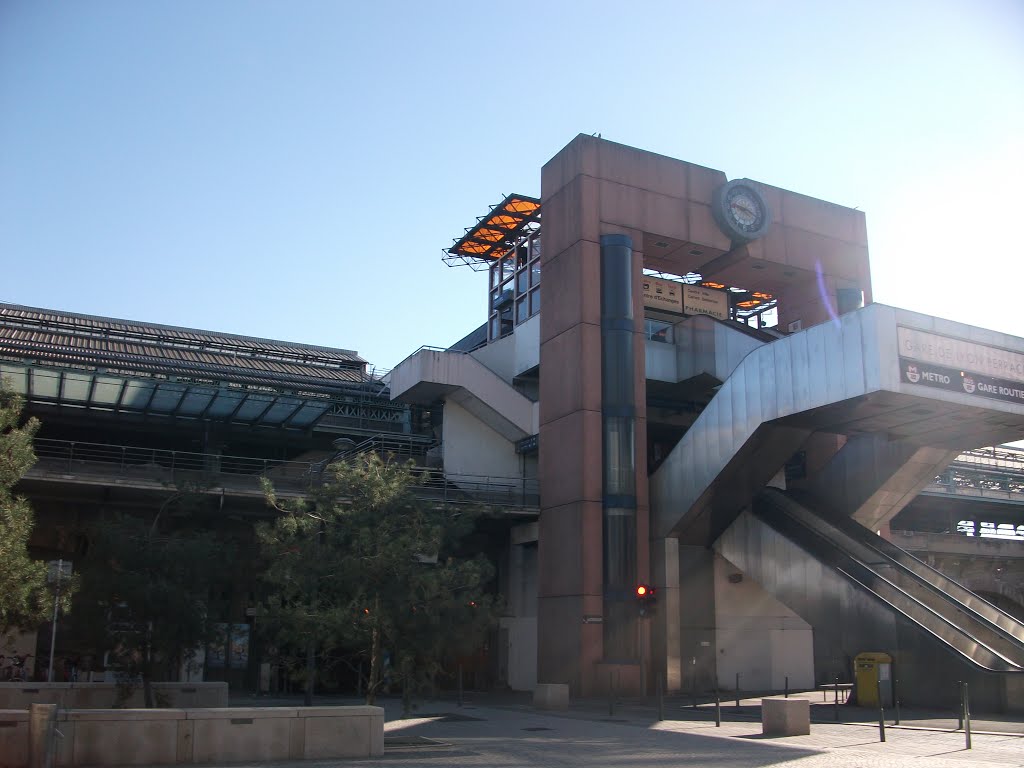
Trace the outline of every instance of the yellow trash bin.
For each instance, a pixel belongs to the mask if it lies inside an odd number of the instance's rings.
[[[892,657],[888,654],[880,652],[866,652],[857,655],[854,660],[855,670],[856,699],[859,706],[878,708],[879,704],[879,693],[881,693],[883,706],[887,708],[892,706]]]

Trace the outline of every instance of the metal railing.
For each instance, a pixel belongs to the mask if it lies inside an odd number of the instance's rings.
[[[270,479],[278,493],[298,495],[307,492],[317,483],[323,482],[327,462],[305,462],[95,443],[37,438],[34,447],[38,462],[26,476],[30,479],[66,479],[104,483],[112,481],[171,487],[181,482],[194,482],[229,493],[258,494],[261,490],[261,478]],[[533,510],[539,507],[539,485],[536,479],[531,478],[460,474],[449,477],[442,470],[417,468],[414,490],[420,498],[452,504],[484,504]]]
[[[1024,502],[1024,472],[1002,469],[990,469],[980,466],[955,463],[934,478],[933,486],[938,486],[949,493],[968,492],[998,492],[1019,496],[1019,501]]]

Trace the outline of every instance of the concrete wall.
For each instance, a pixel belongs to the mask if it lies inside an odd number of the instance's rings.
[[[63,710],[58,715],[59,736],[55,767],[114,766],[224,762],[258,762],[307,759],[373,757],[383,755],[383,708],[356,706],[344,707],[286,708]],[[27,765],[28,713],[23,710],[0,710],[0,723],[13,724],[0,728],[0,768],[22,768]]]
[[[685,380],[702,373],[710,374],[721,382],[727,379],[751,351],[765,344],[742,331],[738,326],[717,321],[710,317],[696,316],[685,319],[675,326],[675,348],[677,352],[677,380]]]
[[[509,383],[517,376],[539,365],[540,347],[540,315],[536,315],[515,328],[514,333],[470,353],[473,357],[499,375]]]
[[[674,344],[645,340],[645,369],[647,379],[675,383],[679,381],[677,359],[677,351]]]
[[[818,683],[831,681],[837,673],[845,682],[850,679],[853,656],[868,651],[891,651],[898,646],[896,621],[892,612],[879,601],[853,585],[829,566],[808,555],[804,550],[748,512],[743,512],[715,544],[715,549],[743,575],[744,582],[753,581],[814,628],[814,660]]]
[[[112,683],[34,683],[0,683],[0,709],[27,709],[31,703],[54,704],[67,709],[111,708],[116,706],[133,707],[144,707],[142,684],[135,685],[126,700],[120,701],[118,686]],[[228,682],[174,683],[153,683],[154,692],[158,702],[162,701],[169,707],[204,707],[209,708],[224,707],[228,705]]]
[[[446,399],[444,407],[443,452],[445,475],[457,483],[459,475],[470,475],[509,478],[521,477],[521,458],[515,451],[515,445],[456,403]]]
[[[506,681],[510,689],[517,691],[531,691],[537,686],[537,620],[535,616],[530,617],[502,617],[499,626],[507,644],[506,648],[507,660]]]
[[[718,680],[721,687],[730,688],[734,686],[736,672],[740,673],[740,688],[749,691],[783,690],[788,675],[790,689],[814,687],[813,634],[811,626],[748,577],[734,583],[729,577],[743,574],[733,564],[716,554],[714,558],[714,590],[715,594]]]
[[[678,545],[674,539],[668,539],[678,550],[678,590],[672,590],[671,582],[667,582],[658,601],[667,603],[675,594],[676,612],[669,611],[665,618],[666,622],[671,621],[673,612],[679,618],[678,646],[673,648],[670,639],[666,644],[668,689],[688,691],[695,687],[697,691],[711,690],[717,683],[715,621],[716,622],[713,553],[705,547]],[[666,632],[671,634],[671,628],[666,626]]]

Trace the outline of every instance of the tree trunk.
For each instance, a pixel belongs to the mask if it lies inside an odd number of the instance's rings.
[[[155,704],[152,683],[153,668],[152,657],[152,641],[153,621],[147,622],[146,639],[146,644],[142,670],[144,701],[144,706],[148,709],[155,708]]]
[[[379,611],[379,598],[375,598],[374,603],[373,624],[371,646],[371,658],[370,671],[367,688],[366,703],[372,706],[376,701],[376,695],[380,686],[381,672],[381,647]]]
[[[409,717],[411,713],[411,703],[412,687],[411,664],[407,656],[404,653],[401,661],[402,679],[402,697],[403,719]]]
[[[307,707],[312,706],[316,667],[315,660],[315,643],[310,639],[307,644],[306,665],[305,697],[304,702]]]
[[[151,678],[148,670],[143,675],[144,706],[148,709],[155,708],[155,703]]]

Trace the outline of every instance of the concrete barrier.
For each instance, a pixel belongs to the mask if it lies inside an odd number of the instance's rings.
[[[29,765],[30,719],[28,709],[13,711],[0,711],[0,768],[21,768]]]
[[[762,729],[763,735],[772,737],[781,736],[806,735],[810,734],[809,700],[797,698],[764,698],[762,702]]]
[[[567,710],[569,701],[569,686],[566,684],[537,684],[533,693],[533,703],[536,708],[551,710]]]
[[[57,704],[63,709],[78,709],[111,708],[118,706],[129,708],[140,708],[145,706],[142,683],[134,685],[128,698],[120,702],[118,697],[122,692],[115,683],[81,683],[9,682],[0,684],[0,709],[26,709],[33,703]],[[166,702],[166,706],[179,708],[226,707],[228,703],[228,684],[224,682],[178,683],[159,682],[152,684],[157,700]]]
[[[288,760],[375,757],[383,755],[383,708],[356,705],[352,707],[274,708],[125,709],[62,710],[57,717],[59,734],[54,763],[55,768],[78,768],[82,766],[117,766],[279,761]],[[28,711],[0,711],[0,768],[26,768],[29,764],[29,720]]]

